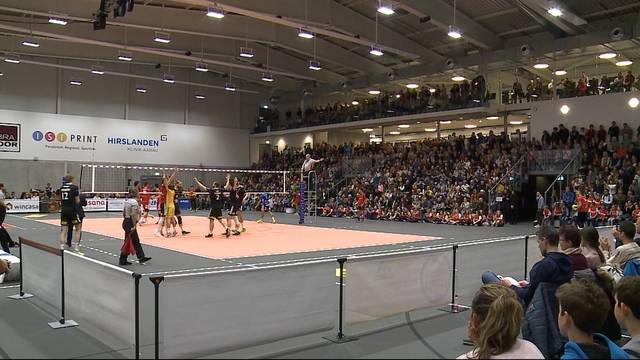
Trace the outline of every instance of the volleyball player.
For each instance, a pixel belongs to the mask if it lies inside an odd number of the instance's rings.
[[[227,227],[225,233],[228,236],[231,226],[232,218],[235,224],[235,228],[232,233],[234,235],[240,235],[238,220],[238,203],[242,204],[242,200],[238,200],[237,185],[239,184],[239,180],[235,177],[233,186],[230,183],[230,174],[226,174],[226,179],[225,190],[229,191],[229,209],[227,215]]]
[[[146,181],[140,191],[140,203],[142,206],[142,217],[139,222],[140,225],[147,223],[147,219],[149,215],[149,204],[151,196],[152,189]],[[152,219],[154,217],[151,215]]]
[[[225,231],[224,233],[227,238],[230,234],[226,226],[222,220],[222,211],[224,204],[224,195],[222,189],[217,181],[213,181],[211,189],[202,184],[198,179],[194,177],[194,180],[198,186],[202,191],[208,191],[210,198],[210,211],[208,217],[210,221],[209,224],[209,233],[204,237],[208,238],[212,238],[215,223],[215,219],[220,223]]]
[[[183,221],[181,215],[181,211],[179,205],[179,198],[183,196],[183,191],[184,191],[182,183],[180,180],[176,180],[175,185],[175,194],[174,203],[175,211],[175,215],[177,219],[177,223],[181,231],[182,236],[190,233],[189,231],[185,231],[183,227]]]
[[[357,210],[356,217],[357,221],[364,221],[365,203],[366,197],[364,193],[360,187],[356,196]]]
[[[262,192],[259,196],[259,201],[256,206],[259,206],[261,211],[259,220],[257,220],[257,223],[263,223],[263,218],[266,212],[267,213],[268,213],[272,220],[272,223],[275,224],[276,220],[273,214],[271,209],[272,207],[272,202],[267,192]]]
[[[79,247],[81,228],[81,223],[78,216],[77,207],[80,203],[79,188],[71,182],[74,180],[72,175],[66,175],[64,178],[64,184],[60,190],[61,194],[61,224],[60,247],[63,251],[65,248],[69,224],[73,224],[73,241],[75,244],[74,251],[79,254],[84,255],[80,252]]]
[[[163,237],[164,236],[163,232],[165,216],[165,199],[166,189],[164,185],[164,182],[166,178],[165,176],[162,177],[163,182],[162,186],[157,186],[157,191],[155,191],[159,193],[156,198],[157,202],[158,220],[157,224],[158,226],[155,235],[159,237]]]
[[[176,174],[176,170],[174,170],[173,174],[168,178],[165,177],[163,181],[163,186],[165,189],[165,204],[164,202],[165,217],[164,221],[165,225],[165,237],[176,236],[177,232],[175,227],[176,223],[175,216],[175,205],[174,201],[176,192],[175,191],[175,184],[172,184]]]

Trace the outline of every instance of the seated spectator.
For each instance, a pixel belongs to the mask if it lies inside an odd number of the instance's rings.
[[[620,227],[613,230],[613,234],[616,239],[616,249],[612,251],[610,256],[606,263],[608,265],[619,268],[623,268],[627,261],[630,260],[640,258],[640,246],[633,240],[636,232],[636,229],[634,224],[628,221],[624,221],[618,226]],[[604,250],[611,251],[609,242],[607,242],[602,244]]]
[[[550,226],[545,225],[540,228],[537,233],[537,238],[538,246],[543,257],[541,260],[534,264],[530,272],[530,283],[525,280],[519,282],[518,285],[513,285],[506,279],[498,277],[495,273],[488,271],[482,275],[482,281],[484,284],[491,283],[500,283],[513,289],[516,293],[518,297],[525,305],[529,304],[533,296],[538,285],[543,282],[559,285],[569,282],[574,276],[571,259],[567,255],[558,249],[559,237],[558,232]]]
[[[586,259],[589,267],[594,270],[598,268],[606,263],[606,258],[603,252],[600,248],[600,244],[599,235],[598,231],[593,227],[585,227],[580,231],[581,241],[581,245],[582,253]]]
[[[619,281],[615,289],[615,297],[616,301],[614,310],[616,318],[621,327],[626,329],[631,337],[631,340],[621,348],[628,354],[630,358],[636,359],[640,359],[640,297],[637,295],[640,294],[640,277],[634,276],[632,277],[625,277]]]
[[[581,241],[580,233],[578,229],[575,225],[564,225],[560,227],[559,234],[559,247],[564,253],[570,257],[573,269],[574,272],[589,269],[588,263],[586,258],[582,253],[580,245]]]
[[[604,291],[593,283],[589,282],[578,281],[573,283],[563,285],[555,292],[559,305],[558,324],[561,334],[569,339],[564,348],[564,353],[560,359],[629,359],[628,355],[619,347],[605,336],[596,332],[604,323],[611,306]]]
[[[498,284],[488,284],[481,286],[476,293],[472,302],[470,319],[468,323],[468,335],[474,343],[474,349],[469,352],[458,357],[458,359],[485,359],[506,358],[529,359],[545,359],[542,354],[535,345],[526,340],[518,339],[523,317],[523,310],[514,293]]]

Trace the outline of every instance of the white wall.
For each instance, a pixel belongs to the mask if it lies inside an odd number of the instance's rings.
[[[584,127],[588,128],[591,123],[597,126],[601,124],[608,128],[612,120],[621,125],[626,122],[635,130],[640,124],[640,107],[633,109],[628,106],[628,100],[633,97],[640,98],[640,92],[630,92],[593,96],[537,102],[532,104],[531,133],[532,138],[540,139],[544,130],[550,130],[561,123],[570,128],[574,125],[579,128]],[[560,109],[563,104],[570,107],[569,113],[565,115],[561,114]]]
[[[4,75],[0,79],[0,109],[101,117],[182,124],[250,129],[255,126],[261,96],[206,88],[196,89],[190,86],[106,75],[97,75],[86,72],[23,63],[17,65],[4,63],[0,69]],[[104,65],[108,70],[125,73],[129,72],[160,79],[167,68],[156,69],[151,66],[130,64],[109,63]],[[207,78],[200,78],[194,71],[181,68],[172,68],[171,73],[182,79],[192,80],[194,82],[206,82]],[[89,68],[92,63],[72,60],[61,60],[61,65],[75,66]],[[136,85],[143,85],[149,90],[144,95],[135,91]],[[194,94],[196,90],[208,96],[205,100],[194,99]],[[83,86],[73,86],[68,83],[72,79],[81,79]]]

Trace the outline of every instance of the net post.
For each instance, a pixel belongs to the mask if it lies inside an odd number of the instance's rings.
[[[524,276],[524,280],[527,280],[527,276],[528,260],[528,249],[529,235],[526,235],[524,239]]]
[[[446,312],[455,313],[459,313],[467,310],[467,307],[459,305],[457,302],[456,286],[457,268],[457,251],[460,245],[456,244],[453,244],[452,249],[452,276],[451,299],[451,303],[446,308],[439,309]]]
[[[30,298],[34,296],[33,294],[25,293],[23,287],[23,282],[24,262],[24,258],[22,248],[22,237],[18,237],[18,243],[20,255],[20,287],[19,294],[8,296],[8,298],[18,300],[23,299]]]
[[[164,275],[159,277],[151,277],[150,280],[154,286],[155,301],[154,320],[154,329],[155,333],[154,338],[154,359],[159,359],[159,287],[160,283],[164,280]]]
[[[283,171],[283,193],[286,193],[286,178],[287,172],[285,171]]]
[[[91,192],[95,192],[95,189],[96,167],[94,164],[92,167],[91,190]]]
[[[65,274],[64,268],[65,270],[64,263],[64,257],[65,251],[62,249],[60,249],[59,255],[61,259],[61,316],[59,322],[53,322],[49,323],[49,326],[54,329],[58,329],[78,326],[78,323],[73,320],[66,319],[65,310],[65,279],[64,272]]]
[[[323,337],[325,339],[335,343],[341,343],[353,341],[359,339],[356,337],[346,336],[343,331],[343,325],[344,303],[344,265],[348,258],[338,258],[337,261],[339,265],[339,276],[339,296],[338,319],[338,332],[335,337],[331,336]]]
[[[132,273],[132,277],[134,278],[135,304],[134,303],[135,308],[135,316],[134,320],[135,326],[135,345],[134,349],[135,353],[135,359],[138,360],[140,357],[140,321],[139,323],[140,317],[140,313],[139,290],[141,275],[136,273]]]

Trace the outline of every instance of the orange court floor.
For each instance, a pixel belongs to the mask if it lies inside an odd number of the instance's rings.
[[[327,228],[299,225],[260,223],[244,220],[246,231],[240,235],[227,238],[222,234],[222,228],[216,220],[213,238],[205,238],[209,228],[209,219],[201,216],[183,216],[184,227],[190,234],[171,237],[158,237],[154,235],[157,227],[154,220],[149,219],[150,223],[137,227],[141,243],[179,252],[215,259],[236,258],[309,252],[398,244],[437,239],[437,237]],[[122,218],[84,218],[82,231],[115,238],[123,238]],[[59,225],[59,220],[41,220],[42,222],[54,225]]]

